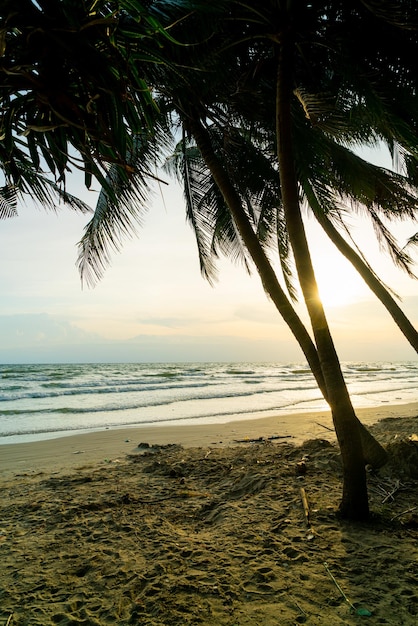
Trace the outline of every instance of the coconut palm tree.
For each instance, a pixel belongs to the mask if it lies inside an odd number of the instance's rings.
[[[323,307],[320,300],[301,213],[300,194],[294,138],[294,100],[300,73],[296,57],[316,26],[316,38],[323,41],[327,23],[335,24],[329,19],[335,8],[307,4],[305,13],[301,12],[301,3],[266,2],[263,7],[231,2],[228,7],[237,4],[243,21],[243,9],[250,11],[241,36],[246,49],[239,42],[239,61],[246,53],[253,67],[252,78],[262,61],[269,70],[263,84],[275,86],[276,149],[281,192],[281,199],[287,231],[295,260],[298,276],[310,318],[327,393],[342,454],[345,475],[341,510],[344,515],[361,518],[368,514],[366,481],[358,422],[348,394]],[[208,140],[205,124],[211,113],[210,104],[204,110],[201,104],[206,94],[203,85],[203,93],[199,90],[197,99],[190,94],[186,106],[184,96],[176,109],[195,141],[234,218],[236,225],[254,260],[255,253],[250,246],[251,231],[246,232],[246,220],[241,220],[239,200],[227,185],[227,177]],[[363,114],[358,114],[354,124],[346,124],[334,134],[344,142],[374,139],[378,131]],[[338,94],[344,101],[357,99],[359,84],[352,80],[348,87],[343,83],[338,85]],[[313,70],[332,73],[336,61],[327,53],[326,57],[313,62]],[[333,17],[344,24],[342,17],[348,17],[343,6]],[[248,31],[257,22],[258,31],[251,39]],[[256,123],[254,117],[246,116],[247,128]],[[384,234],[383,227],[376,218],[371,205],[369,209]],[[299,65],[306,64],[305,58],[300,54]],[[365,10],[359,10],[357,19],[364,17]],[[408,200],[416,206],[416,199],[411,195]],[[260,39],[267,42],[263,50]],[[366,127],[359,130],[359,121]],[[398,260],[403,256],[396,251]],[[325,81],[317,83],[323,88]],[[305,106],[305,114],[310,112]]]
[[[264,14],[258,7],[250,8],[254,21],[258,21],[268,45],[264,58],[269,60],[277,75],[269,74],[275,87],[275,109],[277,153],[283,209],[289,238],[295,261],[299,281],[310,318],[327,391],[328,398],[342,455],[345,478],[341,509],[343,513],[361,518],[368,515],[365,477],[361,454],[360,435],[354,412],[343,377],[323,307],[320,299],[301,212],[298,172],[298,161],[295,148],[295,119],[293,112],[295,96],[300,96],[302,81],[307,80],[307,70],[310,71],[309,81],[322,89],[329,83],[328,77],[321,81],[322,75],[332,75],[335,83],[340,55],[330,55],[328,49],[323,55],[320,49],[320,62],[314,59],[315,46],[331,42],[327,28],[330,23],[332,32],[343,24],[346,32],[348,20],[343,18],[351,17],[375,19],[375,15],[361,6],[339,7],[332,17],[325,15],[324,6],[306,5],[303,12],[299,2],[288,3],[274,2],[269,4]],[[348,80],[344,73],[338,86],[338,97],[346,103],[358,101],[360,84],[358,80]],[[348,124],[345,132],[337,131],[345,142],[353,140],[353,131],[357,131],[363,139],[379,133],[379,125],[370,123],[358,132],[356,119],[354,129]],[[363,75],[360,95],[364,98],[366,80]],[[309,109],[305,105],[305,115],[311,117]],[[359,117],[364,126],[364,116],[360,113]],[[332,85],[332,94],[336,94],[336,86]],[[276,24],[276,29],[271,32],[272,23]],[[333,12],[338,8],[334,2]],[[325,125],[331,126],[328,118]],[[312,52],[308,60],[307,51]],[[313,25],[317,29],[313,35]],[[354,34],[348,30],[349,37]],[[367,96],[372,90],[370,85]]]
[[[311,319],[321,371],[332,410],[341,447],[346,471],[345,489],[343,495],[342,512],[353,517],[367,516],[367,497],[358,423],[348,395],[323,309],[317,295],[317,288],[301,217],[299,198],[300,189],[307,189],[306,195],[312,197],[312,187],[302,186],[295,167],[298,157],[292,158],[294,152],[293,85],[293,68],[283,44],[282,31],[271,34],[271,24],[277,24],[287,32],[297,21],[294,15],[288,15],[289,6],[276,2],[265,3],[263,10],[277,11],[280,19],[273,20],[266,11],[268,18],[259,7],[230,1],[221,19],[232,18],[231,7],[239,7],[238,22],[244,23],[243,14],[248,8],[251,12],[240,38],[246,43],[250,40],[249,29],[255,23],[264,27],[264,32],[257,34],[258,43],[253,42],[243,51],[242,45],[233,64],[242,73],[243,58],[247,55],[255,71],[263,62],[269,71],[260,91],[269,103],[268,92],[276,84],[277,136],[276,154],[278,158],[281,192],[281,204],[284,211],[286,227],[293,250],[300,281]],[[203,80],[199,82],[199,90],[195,79],[191,80],[184,68],[187,64],[180,53],[175,62],[182,70],[174,76],[158,72],[157,85],[187,131],[192,135],[234,219],[235,226],[257,266],[267,289],[272,290],[268,265],[261,254],[246,214],[242,209],[242,200],[230,180],[228,168],[216,153],[210,141],[207,120],[217,120],[224,131],[224,140],[230,135],[231,123],[237,111],[230,91],[225,98],[225,78],[219,64],[215,67],[223,79],[217,81],[216,88],[210,74],[214,56],[212,47],[212,55],[204,58]],[[376,129],[359,132],[359,121],[364,124],[364,115],[357,112],[354,126],[338,124],[338,132],[330,132],[344,141],[366,140]],[[250,116],[241,116],[241,125],[251,129],[260,121]],[[313,117],[300,90],[297,99],[312,122]],[[276,303],[286,314],[290,305],[280,295]],[[328,10],[328,15],[333,12],[330,7],[321,5],[322,19]],[[307,13],[318,11],[318,6],[309,5]],[[226,31],[218,22],[218,28],[223,37]],[[259,44],[260,40],[268,41],[264,49]],[[271,130],[270,125],[263,119],[263,127]],[[244,102],[248,103],[248,92],[244,90]],[[270,107],[270,115],[275,119],[274,107]],[[230,67],[231,55],[224,67]],[[228,42],[224,47],[233,46],[234,42]],[[407,201],[416,201],[411,194]],[[300,3],[294,3],[292,8],[300,7]],[[230,83],[236,89],[237,80]],[[202,66],[194,62],[202,73]],[[344,188],[342,195],[350,195]],[[322,65],[317,62],[316,70]],[[205,53],[208,47],[205,39]],[[344,22],[340,15],[337,20]]]
[[[313,197],[321,188],[306,184],[297,169],[297,139],[301,109],[312,124],[328,127],[324,135],[333,139],[334,144],[364,141],[378,133],[409,148],[413,146],[412,134],[398,122],[404,118],[392,111],[390,127],[395,133],[368,117],[366,108],[352,106],[362,84],[352,79],[353,63],[346,63],[343,76],[334,81],[332,55],[317,54],[323,42],[332,42],[335,29],[341,38],[347,23],[352,29],[363,12],[348,10],[345,3],[312,3],[268,1],[263,4],[219,0],[208,6],[180,0],[176,2],[122,3],[115,14],[112,3],[90,3],[88,14],[74,12],[73,3],[59,3],[69,14],[57,15],[56,4],[44,0],[37,18],[44,28],[24,31],[29,38],[47,32],[56,44],[57,32],[63,32],[63,49],[58,45],[65,75],[52,95],[47,89],[58,68],[43,53],[52,43],[47,37],[30,53],[41,55],[34,75],[22,70],[16,60],[26,53],[11,11],[8,15],[5,76],[17,74],[17,83],[7,81],[3,125],[12,131],[5,135],[3,162],[10,179],[21,186],[21,177],[12,169],[20,164],[18,150],[33,157],[35,168],[40,166],[39,152],[59,180],[64,180],[67,166],[81,166],[88,186],[94,174],[103,184],[104,192],[82,244],[82,269],[100,273],[108,259],[108,246],[118,246],[119,236],[134,226],[136,214],[131,200],[144,202],[152,169],[149,165],[162,148],[161,134],[154,131],[178,121],[193,138],[234,221],[230,233],[243,242],[257,267],[265,287],[297,336],[331,406],[345,468],[342,513],[350,517],[366,517],[368,510],[360,427],[350,402],[317,289],[301,216],[300,193]],[[273,273],[260,241],[261,228],[256,227],[243,198],[242,187],[232,175],[227,148],[235,127],[255,140],[271,162],[274,157],[279,180],[280,242],[283,266],[288,272],[287,255],[291,247],[310,316],[315,343],[301,324]],[[342,120],[312,109],[312,82],[320,95],[328,89],[333,99],[345,98]],[[111,67],[110,95],[101,76],[95,74],[100,59]],[[75,41],[90,61],[83,66],[80,55],[67,51]],[[223,147],[214,145],[211,125],[221,129]],[[15,140],[16,130],[28,133],[24,150]],[[73,158],[68,147],[72,145],[82,157],[79,163]],[[161,94],[164,109],[157,109],[153,95]],[[256,102],[265,101],[257,108],[251,98],[255,86],[259,93]],[[405,111],[412,113],[412,105],[405,96]],[[341,182],[331,181],[331,188],[344,188]],[[371,51],[366,50],[365,60],[371,62]],[[168,26],[176,40],[167,36]],[[316,54],[303,56],[304,49]],[[125,204],[118,204],[122,197],[128,198]],[[159,16],[167,28],[160,27]],[[311,71],[306,71],[307,57]]]
[[[299,78],[298,65],[307,64],[300,51],[312,29],[312,12],[316,19],[324,20],[322,26],[329,22],[329,15],[324,16],[324,6],[320,7],[321,13],[316,14],[312,4],[307,5],[305,15],[301,10],[300,2],[289,3],[274,2],[266,3],[265,12],[257,5],[249,8],[254,22],[259,22],[258,37],[264,37],[267,43],[263,60],[270,63],[273,69],[269,75],[271,84],[276,85],[275,104],[277,153],[282,202],[286,225],[296,265],[299,280],[311,322],[336,431],[342,453],[345,478],[341,509],[344,515],[361,518],[367,516],[368,512],[366,483],[360,443],[360,435],[354,412],[343,377],[322,304],[320,300],[301,213],[297,161],[294,144],[294,120],[292,109]],[[323,72],[335,70],[335,60],[328,55],[315,67]],[[355,80],[347,86],[340,86],[340,91],[346,99],[357,97]],[[197,129],[193,121],[192,132],[198,145],[202,145],[201,128]],[[362,137],[377,133],[376,129],[369,124],[362,132]],[[212,173],[214,165],[205,149],[204,157]],[[343,136],[344,140],[350,139],[353,132],[349,127]],[[318,39],[324,39],[323,34],[316,23]],[[250,54],[254,54],[255,44],[253,44]],[[343,7],[338,18],[345,13]],[[365,12],[358,11],[358,18]],[[277,25],[272,33],[272,24]]]

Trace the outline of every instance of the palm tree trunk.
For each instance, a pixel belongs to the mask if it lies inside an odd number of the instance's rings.
[[[327,403],[328,397],[321,366],[316,348],[309,334],[280,286],[275,273],[243,209],[241,200],[232,183],[228,174],[214,151],[208,134],[198,117],[191,116],[188,122],[189,128],[205,161],[229,208],[239,233],[255,264],[265,290],[286,322],[302,350],[319,387]],[[360,429],[364,459],[364,464],[369,464],[376,468],[381,467],[387,461],[387,455],[384,449],[361,423],[355,417]]]
[[[320,300],[300,209],[297,179],[295,170],[293,150],[291,108],[292,88],[292,43],[286,39],[286,34],[282,31],[277,81],[277,145],[282,199],[289,236],[294,256],[300,284],[310,318],[323,374],[337,438],[341,452],[343,467],[343,493],[339,511],[344,517],[352,519],[366,519],[369,513],[366,476],[363,456],[360,431],[356,417],[341,370],[339,361],[322,304]]]
[[[418,352],[418,332],[388,291],[365,262],[345,240],[327,217],[327,216],[317,211],[315,207],[311,207],[315,216],[325,232],[338,249],[352,264],[362,277],[365,282],[386,308],[404,335],[416,352]]]

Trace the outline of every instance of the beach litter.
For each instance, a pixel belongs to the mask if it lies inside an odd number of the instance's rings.
[[[349,599],[329,569],[328,564],[324,561],[324,567],[328,575],[340,593],[343,598],[350,608],[356,615],[369,617],[373,615],[367,608],[361,607],[356,607]]]
[[[308,502],[305,489],[301,486],[300,491],[300,492],[305,519],[305,521],[309,532],[306,539],[310,540],[314,539],[315,535],[311,524],[310,515],[310,511]]]

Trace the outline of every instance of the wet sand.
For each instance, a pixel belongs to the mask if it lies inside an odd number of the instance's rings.
[[[341,464],[328,412],[288,416],[209,426],[149,427],[107,431],[26,444],[0,446],[0,624],[19,626],[134,624],[146,626],[182,626],[199,624],[215,626],[332,625],[370,624],[415,625],[418,619],[418,426],[418,405],[359,410],[359,416],[389,451],[389,464],[368,476],[372,517],[368,524],[348,524],[336,514],[341,493]]]

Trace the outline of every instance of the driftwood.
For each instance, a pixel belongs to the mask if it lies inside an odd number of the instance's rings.
[[[257,438],[248,439],[250,438],[242,439],[235,439],[234,442],[237,443],[261,443],[266,441],[270,441],[280,439],[286,439],[294,437],[291,435],[271,435],[273,436],[263,437],[261,436]]]

